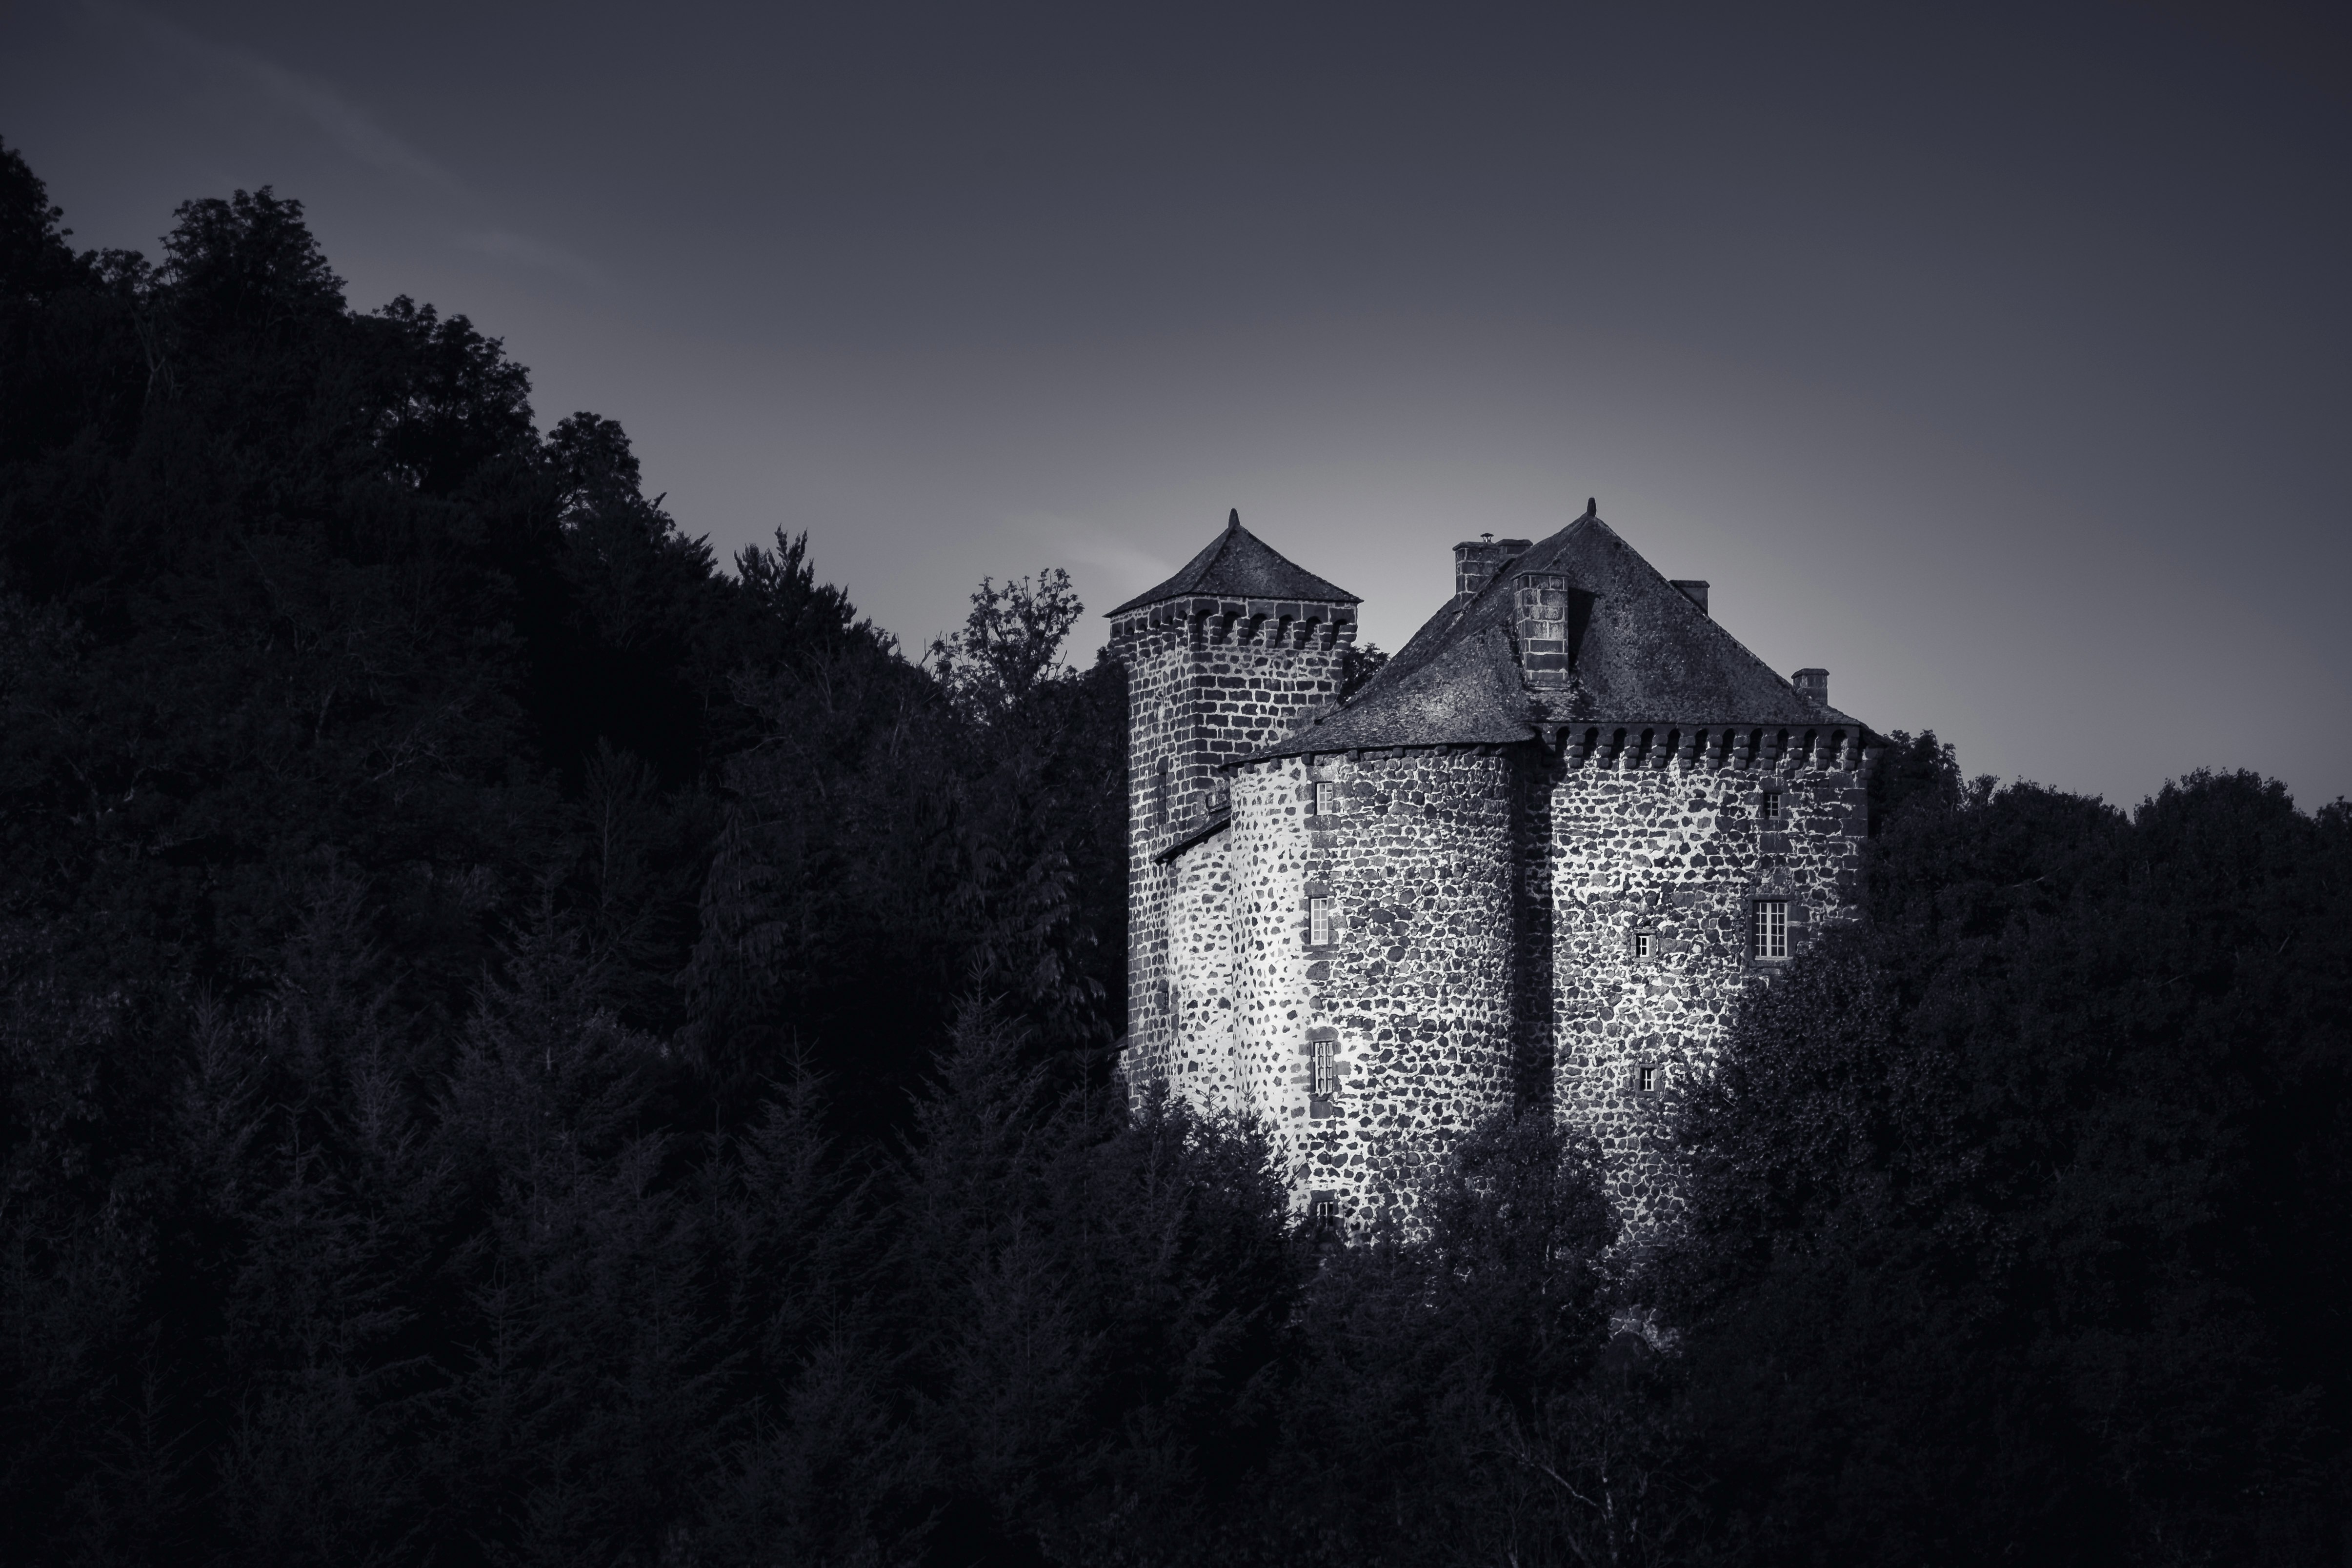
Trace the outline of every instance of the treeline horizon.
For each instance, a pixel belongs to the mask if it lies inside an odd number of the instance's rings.
[[[1081,606],[1058,572],[981,584],[965,626],[910,656],[810,568],[803,532],[719,560],[659,508],[618,423],[583,412],[539,431],[525,371],[468,321],[407,300],[355,311],[294,203],[267,190],[183,204],[159,256],[77,251],[34,171],[0,149],[0,1561],[37,1563],[1938,1563],[2344,1562],[2352,1541],[2352,815],[2247,773],[2190,774],[2130,811],[2039,786],[1969,778],[1933,732],[1899,733],[1873,781],[1867,912],[1742,999],[1713,1078],[1675,1090],[1685,1203],[1662,1233],[1629,1239],[1592,1155],[1541,1103],[1499,1108],[1418,1198],[1426,1229],[1344,1246],[1303,1226],[1256,1128],[1126,1090],[1112,1056],[1125,1007],[1126,685],[1116,663],[1066,660]]]

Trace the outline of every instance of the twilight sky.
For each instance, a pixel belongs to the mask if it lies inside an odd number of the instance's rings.
[[[1934,727],[1966,767],[2134,801],[2191,767],[2247,766],[2284,778],[2307,807],[2352,791],[2352,25],[2284,4],[1571,7],[402,5],[0,1],[0,136],[24,152],[84,244],[154,249],[178,200],[268,184],[300,200],[359,307],[406,293],[470,317],[532,369],[541,423],[584,407],[622,419],[669,511],[725,552],[777,527],[810,532],[816,568],[910,646],[959,621],[975,580],[1066,565],[1097,612],[1173,571],[1237,508],[1276,549],[1363,596],[1366,636],[1392,648],[1451,592],[1451,544],[1484,531],[1540,538],[1600,500],[1602,515],[1667,575],[1711,579],[1717,616],[1778,669],[1827,666],[1835,703],[1883,729]]]

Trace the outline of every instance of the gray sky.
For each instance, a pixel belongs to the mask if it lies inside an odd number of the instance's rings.
[[[672,514],[721,548],[805,528],[818,570],[911,646],[959,620],[974,581],[1065,564],[1097,612],[1173,570],[1238,507],[1255,532],[1363,597],[1366,635],[1392,648],[1451,592],[1451,544],[1483,531],[1540,537],[1600,499],[1602,515],[1668,575],[1710,578],[1717,616],[1776,668],[1829,667],[1834,701],[1883,729],[1934,727],[1969,769],[2136,800],[2189,768],[2248,766],[2284,778],[2307,806],[2352,791],[2352,618],[2343,612],[2352,418],[2352,29],[2291,5],[1752,6],[921,6],[82,5],[0,0],[0,132],[48,182],[80,244],[154,248],[177,201],[267,184],[299,199],[360,307],[404,293],[470,316],[532,369],[541,422],[583,407],[622,419]]]

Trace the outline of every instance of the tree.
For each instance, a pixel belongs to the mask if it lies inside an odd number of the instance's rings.
[[[916,1407],[942,1490],[938,1548],[949,1561],[992,1552],[1065,1562],[1221,1560],[1236,1511],[1251,1505],[1274,1435],[1272,1401],[1303,1258],[1289,1231],[1286,1195],[1255,1130],[1207,1120],[1157,1094],[1135,1109],[1083,1086],[1063,1091],[1002,1013],[976,1003],[961,1012],[898,1182],[896,1331],[909,1350]]]
[[[759,717],[758,737],[726,769],[727,811],[703,899],[700,938],[688,973],[690,1048],[719,1084],[755,1079],[796,1050],[840,1086],[835,1113],[863,1133],[897,1126],[962,992],[976,991],[1018,1012],[1034,1050],[1065,1056],[1065,1081],[1103,1073],[1124,955],[1124,685],[1118,666],[1104,661],[1082,674],[1060,666],[1061,646],[1080,608],[1051,574],[1042,589],[982,584],[964,638],[925,671],[907,663],[885,638],[856,628],[738,684],[738,698]],[[781,542],[777,555],[752,557],[745,574],[758,592],[824,626],[844,626],[839,611],[811,598],[801,546]]]
[[[971,596],[972,608],[961,633],[934,639],[927,654],[939,680],[960,709],[983,721],[1015,710],[1044,682],[1067,671],[1062,647],[1083,612],[1066,569],[1049,568],[1033,579],[1008,580],[1002,588],[986,577]]]
[[[2023,784],[1896,816],[1878,843],[1871,928],[1827,941],[1740,1007],[1718,1077],[1692,1091],[1680,1124],[1692,1171],[1688,1228],[1663,1276],[1688,1325],[1692,1418],[1717,1470],[1721,1528],[1758,1561],[2071,1560],[2124,1540],[2143,1556],[2308,1555],[2337,1528],[2326,1479],[2345,1462],[2344,1384],[2327,1350],[2343,1260],[2346,970],[2352,846],[2341,806],[2306,816],[2276,786],[2246,775],[2199,775],[2168,788],[2133,815]]]
[[[1342,649],[1340,679],[1338,699],[1342,703],[1351,700],[1389,660],[1391,656],[1374,643],[1359,646],[1350,644]]]
[[[1609,1253],[1619,1234],[1592,1150],[1568,1136],[1548,1106],[1499,1113],[1464,1137],[1415,1205],[1426,1231],[1328,1251],[1303,1299],[1295,1331],[1297,1363],[1283,1410],[1284,1446],[1270,1468],[1284,1484],[1257,1525],[1255,1548],[1270,1561],[1547,1563],[1670,1561],[1695,1514],[1646,1348],[1609,1347],[1619,1284]]]

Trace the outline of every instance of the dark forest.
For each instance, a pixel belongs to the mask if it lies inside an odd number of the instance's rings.
[[[355,311],[294,202],[264,191],[184,204],[158,257],[78,250],[34,172],[0,148],[0,1559],[55,1563],[2344,1563],[2352,1537],[2352,807],[2305,809],[2252,773],[2195,773],[2135,808],[1965,773],[1931,731],[1898,735],[1873,784],[1869,913],[1744,1000],[1717,1076],[1681,1092],[1685,1211],[1657,1246],[1626,1248],[1590,1155],[1528,1104],[1469,1135],[1424,1203],[1429,1233],[1343,1247],[1302,1226],[1255,1131],[1127,1094],[1114,1074],[1125,957],[1125,690],[1116,664],[1072,665],[1083,610],[1058,572],[982,583],[963,628],[910,654],[813,574],[803,532],[721,562],[662,510],[617,423],[583,412],[539,433],[525,370],[471,322],[405,299]]]

